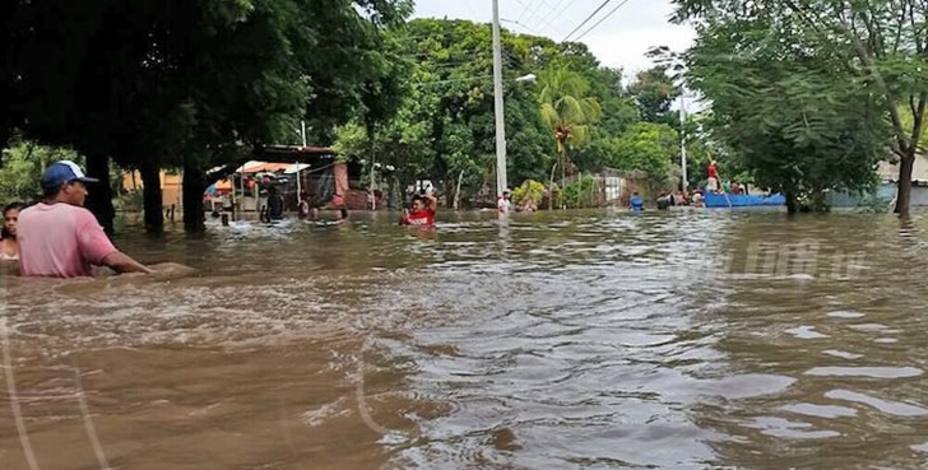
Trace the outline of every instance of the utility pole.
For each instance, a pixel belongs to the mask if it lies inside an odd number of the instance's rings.
[[[497,197],[501,196],[508,186],[507,177],[507,164],[503,92],[501,39],[499,9],[499,0],[492,0],[493,14],[493,57],[495,114],[497,169]]]
[[[307,143],[306,128],[305,120],[301,120],[301,133],[302,145],[304,148],[307,147]]]
[[[681,133],[681,158],[682,180],[682,189],[685,193],[688,189],[687,161],[686,146],[686,111],[685,90],[681,95],[681,107],[680,111]]]
[[[297,189],[296,194],[298,211],[302,201],[301,174],[301,164],[298,160],[296,163],[296,183]],[[307,146],[306,127],[305,120],[301,120],[301,136],[303,151]]]

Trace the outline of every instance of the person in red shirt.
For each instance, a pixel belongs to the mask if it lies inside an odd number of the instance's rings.
[[[434,218],[436,213],[437,201],[433,194],[425,193],[424,194],[414,197],[411,205],[411,209],[404,211],[404,214],[400,221],[400,225],[430,226],[434,226]]]
[[[719,176],[715,160],[710,160],[709,165],[707,170],[708,184],[708,190],[712,192],[720,192]]]

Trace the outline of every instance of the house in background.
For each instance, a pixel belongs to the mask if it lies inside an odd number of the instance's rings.
[[[913,207],[918,206],[928,206],[928,154],[917,154],[915,159],[912,176],[913,185],[911,197],[911,204]],[[886,162],[881,162],[878,170],[883,184],[889,184],[893,186],[893,194],[895,197],[895,187],[899,178],[899,165]]]
[[[833,207],[839,208],[858,207],[866,200],[875,198],[888,204],[895,200],[899,173],[899,163],[893,164],[885,161],[880,163],[877,171],[881,182],[873,195],[862,195],[839,192],[832,192],[828,194],[827,202]],[[915,160],[912,176],[913,188],[912,186],[911,207],[928,207],[928,154],[917,154]]]
[[[166,170],[160,170],[160,181],[162,193],[162,208],[169,208],[173,206],[179,209],[182,205],[182,175],[178,172]],[[128,171],[123,173],[122,188],[124,192],[141,191],[143,187],[141,176],[138,171]]]

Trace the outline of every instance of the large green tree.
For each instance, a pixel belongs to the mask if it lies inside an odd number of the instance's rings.
[[[912,170],[925,125],[925,114],[928,103],[928,3],[918,0],[762,0],[751,2],[736,0],[674,0],[678,7],[678,19],[695,21],[701,38],[714,36],[723,31],[759,49],[751,51],[741,47],[726,54],[775,52],[779,60],[833,64],[833,70],[823,71],[824,84],[830,83],[837,89],[845,87],[849,80],[863,87],[862,94],[873,98],[865,102],[876,102],[889,125],[886,141],[900,162],[900,170],[896,213],[909,213]],[[911,121],[908,126],[900,109],[908,109]]]
[[[792,51],[787,42],[769,41],[770,26],[765,20],[734,25],[729,23],[713,24],[702,29],[699,40],[688,54],[690,83],[710,100],[713,108],[709,124],[714,136],[724,143],[732,168],[745,168],[757,185],[786,193],[790,210],[797,210],[799,200],[806,199],[820,207],[825,190],[856,190],[869,188],[875,181],[875,166],[889,149],[882,102],[870,92],[868,80],[846,70],[840,61],[810,55],[803,57]]]
[[[403,20],[412,7],[408,0],[270,0],[131,2],[119,0],[61,2],[39,0],[4,2],[2,24],[7,40],[2,43],[4,66],[0,79],[0,90],[10,98],[2,129],[20,128],[26,137],[53,144],[72,146],[87,156],[88,169],[92,176],[108,178],[110,158],[140,170],[154,192],[160,166],[183,166],[185,170],[185,226],[191,230],[203,229],[200,190],[205,185],[204,170],[214,165],[239,161],[257,145],[292,140],[294,124],[306,115],[316,136],[330,136],[333,124],[346,121],[363,103],[372,108],[378,94],[365,92],[381,74],[384,64],[379,52],[381,30]],[[113,213],[108,183],[93,189],[88,205],[106,227],[111,228]],[[161,227],[160,194],[146,191],[146,224],[155,230]]]
[[[649,122],[669,124],[675,121],[676,114],[671,112],[671,105],[681,95],[681,90],[674,83],[668,73],[667,66],[660,65],[650,69],[639,72],[634,82],[629,85],[628,90],[635,100],[642,118]]]
[[[359,113],[351,125],[341,127],[336,140],[339,151],[349,157],[394,168],[392,175],[407,185],[418,179],[430,179],[450,196],[456,195],[460,184],[463,197],[472,199],[491,178],[495,166],[491,36],[489,26],[463,21],[420,19],[387,33],[384,53],[398,66],[394,79],[402,84],[398,110],[389,115],[381,115],[371,122],[369,113]],[[541,69],[542,65],[560,53],[551,40],[526,36],[515,36],[504,30],[503,39],[505,60],[506,114],[510,176],[515,183],[544,174],[552,155],[545,151],[545,131],[538,117],[535,91],[531,84],[517,82],[513,79]]]
[[[660,185],[665,183],[672,173],[673,162],[672,158],[678,154],[678,133],[668,125],[659,123],[641,122],[633,126],[622,135],[610,141],[611,148],[610,163],[612,167],[622,170],[641,172],[649,182],[655,185]]]

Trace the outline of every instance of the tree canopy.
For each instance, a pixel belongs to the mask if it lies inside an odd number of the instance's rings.
[[[783,47],[764,43],[769,26],[761,22],[751,26],[720,24],[704,28],[696,45],[688,54],[690,84],[704,94],[712,103],[711,126],[713,136],[720,140],[728,151],[731,166],[746,169],[754,183],[766,188],[787,193],[792,208],[799,199],[821,200],[825,190],[856,190],[870,188],[875,181],[875,166],[889,151],[881,103],[869,93],[866,81],[844,70],[838,63],[811,57],[801,58],[791,56]]]
[[[771,69],[769,77],[746,71],[743,75],[763,80],[755,86],[761,88],[779,82],[787,89],[808,94],[804,96],[793,93],[792,102],[805,112],[790,116],[791,110],[782,110],[787,118],[795,119],[805,127],[805,119],[811,115],[808,103],[818,104],[819,124],[840,125],[842,120],[825,108],[840,109],[842,100],[858,98],[862,101],[842,110],[866,121],[867,139],[875,132],[883,131],[883,140],[901,162],[896,212],[906,214],[909,210],[912,168],[925,126],[925,114],[928,98],[928,5],[918,0],[856,0],[852,1],[810,0],[744,2],[735,0],[674,0],[678,7],[677,19],[693,21],[697,25],[700,44],[690,55],[693,62],[720,63],[727,57],[744,56],[758,65],[783,64],[796,79],[786,84],[784,70]],[[799,144],[823,144],[812,135],[824,127],[810,121]],[[865,161],[870,144],[850,141],[847,149]],[[839,134],[854,135],[855,123],[846,121],[847,127],[840,131],[821,133],[835,138]],[[874,106],[888,126],[874,126]],[[784,126],[782,136],[789,140],[792,131]],[[708,67],[696,72],[705,77],[712,72]],[[741,70],[731,80],[740,80]],[[730,49],[717,47],[724,42]],[[722,55],[714,60],[710,54]],[[843,158],[842,151],[835,158]]]
[[[154,2],[17,0],[0,5],[0,29],[9,40],[0,44],[0,90],[7,105],[0,124],[0,140],[19,133],[25,141],[67,148],[85,156],[89,174],[108,179],[111,163],[141,171],[145,189],[146,225],[156,231],[162,222],[157,182],[159,168],[184,169],[185,203],[193,209],[207,181],[206,170],[218,166],[232,166],[248,158],[256,147],[270,143],[296,143],[299,120],[306,120],[313,144],[335,145],[342,157],[363,162],[378,185],[430,179],[451,193],[476,202],[495,168],[491,31],[489,25],[466,21],[423,19],[405,21],[412,9],[410,0],[210,0]],[[514,186],[528,179],[546,181],[559,154],[554,128],[570,129],[560,147],[569,148],[576,171],[635,168],[652,161],[648,174],[668,176],[677,151],[663,144],[661,157],[631,163],[632,156],[619,145],[645,133],[663,142],[668,134],[663,127],[655,134],[642,131],[640,104],[648,102],[665,114],[674,90],[622,86],[622,71],[603,67],[582,43],[557,43],[548,39],[503,31],[508,167]],[[93,188],[88,204],[105,225],[113,220],[110,185]],[[184,218],[189,230],[202,230],[202,214],[194,210]],[[558,74],[571,93],[544,87]],[[529,73],[541,77],[539,84],[514,80]]]
[[[454,194],[460,181],[464,198],[475,199],[492,177],[495,165],[491,32],[489,25],[457,20],[415,19],[401,28],[388,31],[385,42],[388,56],[404,61],[404,94],[394,115],[380,124],[375,136],[369,136],[361,115],[337,132],[336,145],[340,152],[383,168],[393,168],[392,178],[409,183],[417,179],[430,179],[443,184],[448,194]],[[510,179],[515,187],[526,180],[547,181],[564,145],[570,146],[570,158],[578,171],[595,171],[614,166],[628,167],[607,143],[621,136],[641,120],[634,97],[622,83],[622,71],[603,67],[582,44],[568,43],[559,44],[547,38],[513,34],[503,29],[504,82],[506,103],[507,148]],[[668,171],[679,152],[674,148],[664,155],[654,172]],[[554,137],[556,128],[568,123],[571,130],[561,146]],[[528,74],[539,76],[536,84],[513,80]]]
[[[270,0],[135,2],[96,0],[85,2],[34,1],[3,2],[2,29],[10,40],[0,45],[4,53],[0,88],[8,99],[9,112],[1,124],[6,137],[18,128],[26,138],[54,145],[70,146],[87,155],[89,173],[106,174],[110,157],[129,167],[179,166],[200,172],[217,163],[234,161],[260,143],[292,141],[294,124],[306,116],[317,136],[330,136],[334,124],[344,122],[362,106],[374,107],[369,91],[388,65],[379,51],[382,29],[401,23],[412,8],[407,0]]]

